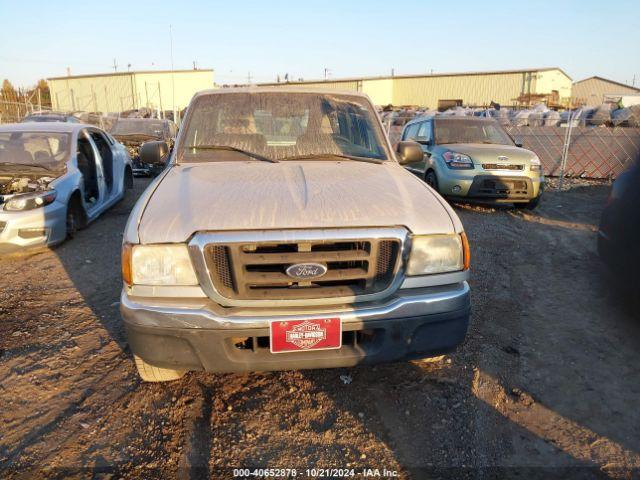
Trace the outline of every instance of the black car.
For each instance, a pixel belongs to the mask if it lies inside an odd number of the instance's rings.
[[[177,132],[177,127],[172,121],[165,119],[137,118],[119,118],[115,124],[111,128],[110,133],[128,149],[133,162],[133,172],[134,176],[154,176],[161,172],[164,168],[166,164],[162,164],[150,166],[142,163],[139,158],[139,152],[140,148],[145,142],[152,141],[164,141],[172,148]]]
[[[598,248],[599,254],[608,268],[623,287],[630,287],[636,293],[640,293],[640,288],[635,280],[637,273],[640,269],[640,161],[636,161],[632,167],[620,175],[615,181],[602,216],[598,236]]]

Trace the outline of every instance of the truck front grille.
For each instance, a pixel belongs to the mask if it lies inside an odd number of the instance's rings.
[[[291,300],[339,297],[353,297],[381,292],[387,289],[394,279],[400,258],[401,242],[399,238],[381,239],[324,239],[299,241],[245,242],[205,245],[203,253],[215,290],[225,298],[237,300]],[[286,269],[293,265],[306,263],[320,264],[326,267],[326,273],[318,278],[303,280],[290,277]]]

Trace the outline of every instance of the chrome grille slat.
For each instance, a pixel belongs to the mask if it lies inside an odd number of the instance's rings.
[[[243,275],[247,283],[292,283],[295,281],[286,274],[277,272],[247,272]],[[347,269],[340,269],[330,270],[322,277],[322,281],[330,281],[356,279],[365,277],[367,274],[367,270],[360,268],[349,268]]]
[[[362,250],[355,250],[351,251],[321,252],[302,252],[280,253],[264,253],[248,254],[244,252],[239,252],[239,260],[243,262],[248,261],[249,256],[252,264],[277,264],[290,262],[291,263],[301,263],[313,261],[331,262],[336,261],[361,260],[369,258],[369,252]]]

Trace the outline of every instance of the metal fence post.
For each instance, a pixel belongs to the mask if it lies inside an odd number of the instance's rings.
[[[565,133],[565,138],[563,148],[561,161],[560,176],[558,188],[561,191],[563,187],[565,170],[568,157],[572,131],[574,118],[575,116],[574,112],[570,112],[569,119],[567,130]]]

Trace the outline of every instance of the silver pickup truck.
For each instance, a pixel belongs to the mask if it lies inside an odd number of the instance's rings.
[[[121,300],[121,312],[139,373],[145,381],[175,380],[191,369],[219,372],[337,367],[436,356],[451,350],[465,338],[470,313],[469,248],[460,219],[436,192],[400,165],[419,160],[423,151],[415,142],[401,142],[393,150],[370,100],[362,94],[278,87],[270,88],[226,89],[198,93],[192,100],[166,170],[152,182],[133,209],[124,234],[122,261],[124,283]],[[149,141],[141,148],[141,161],[154,164],[167,153],[167,144]]]

